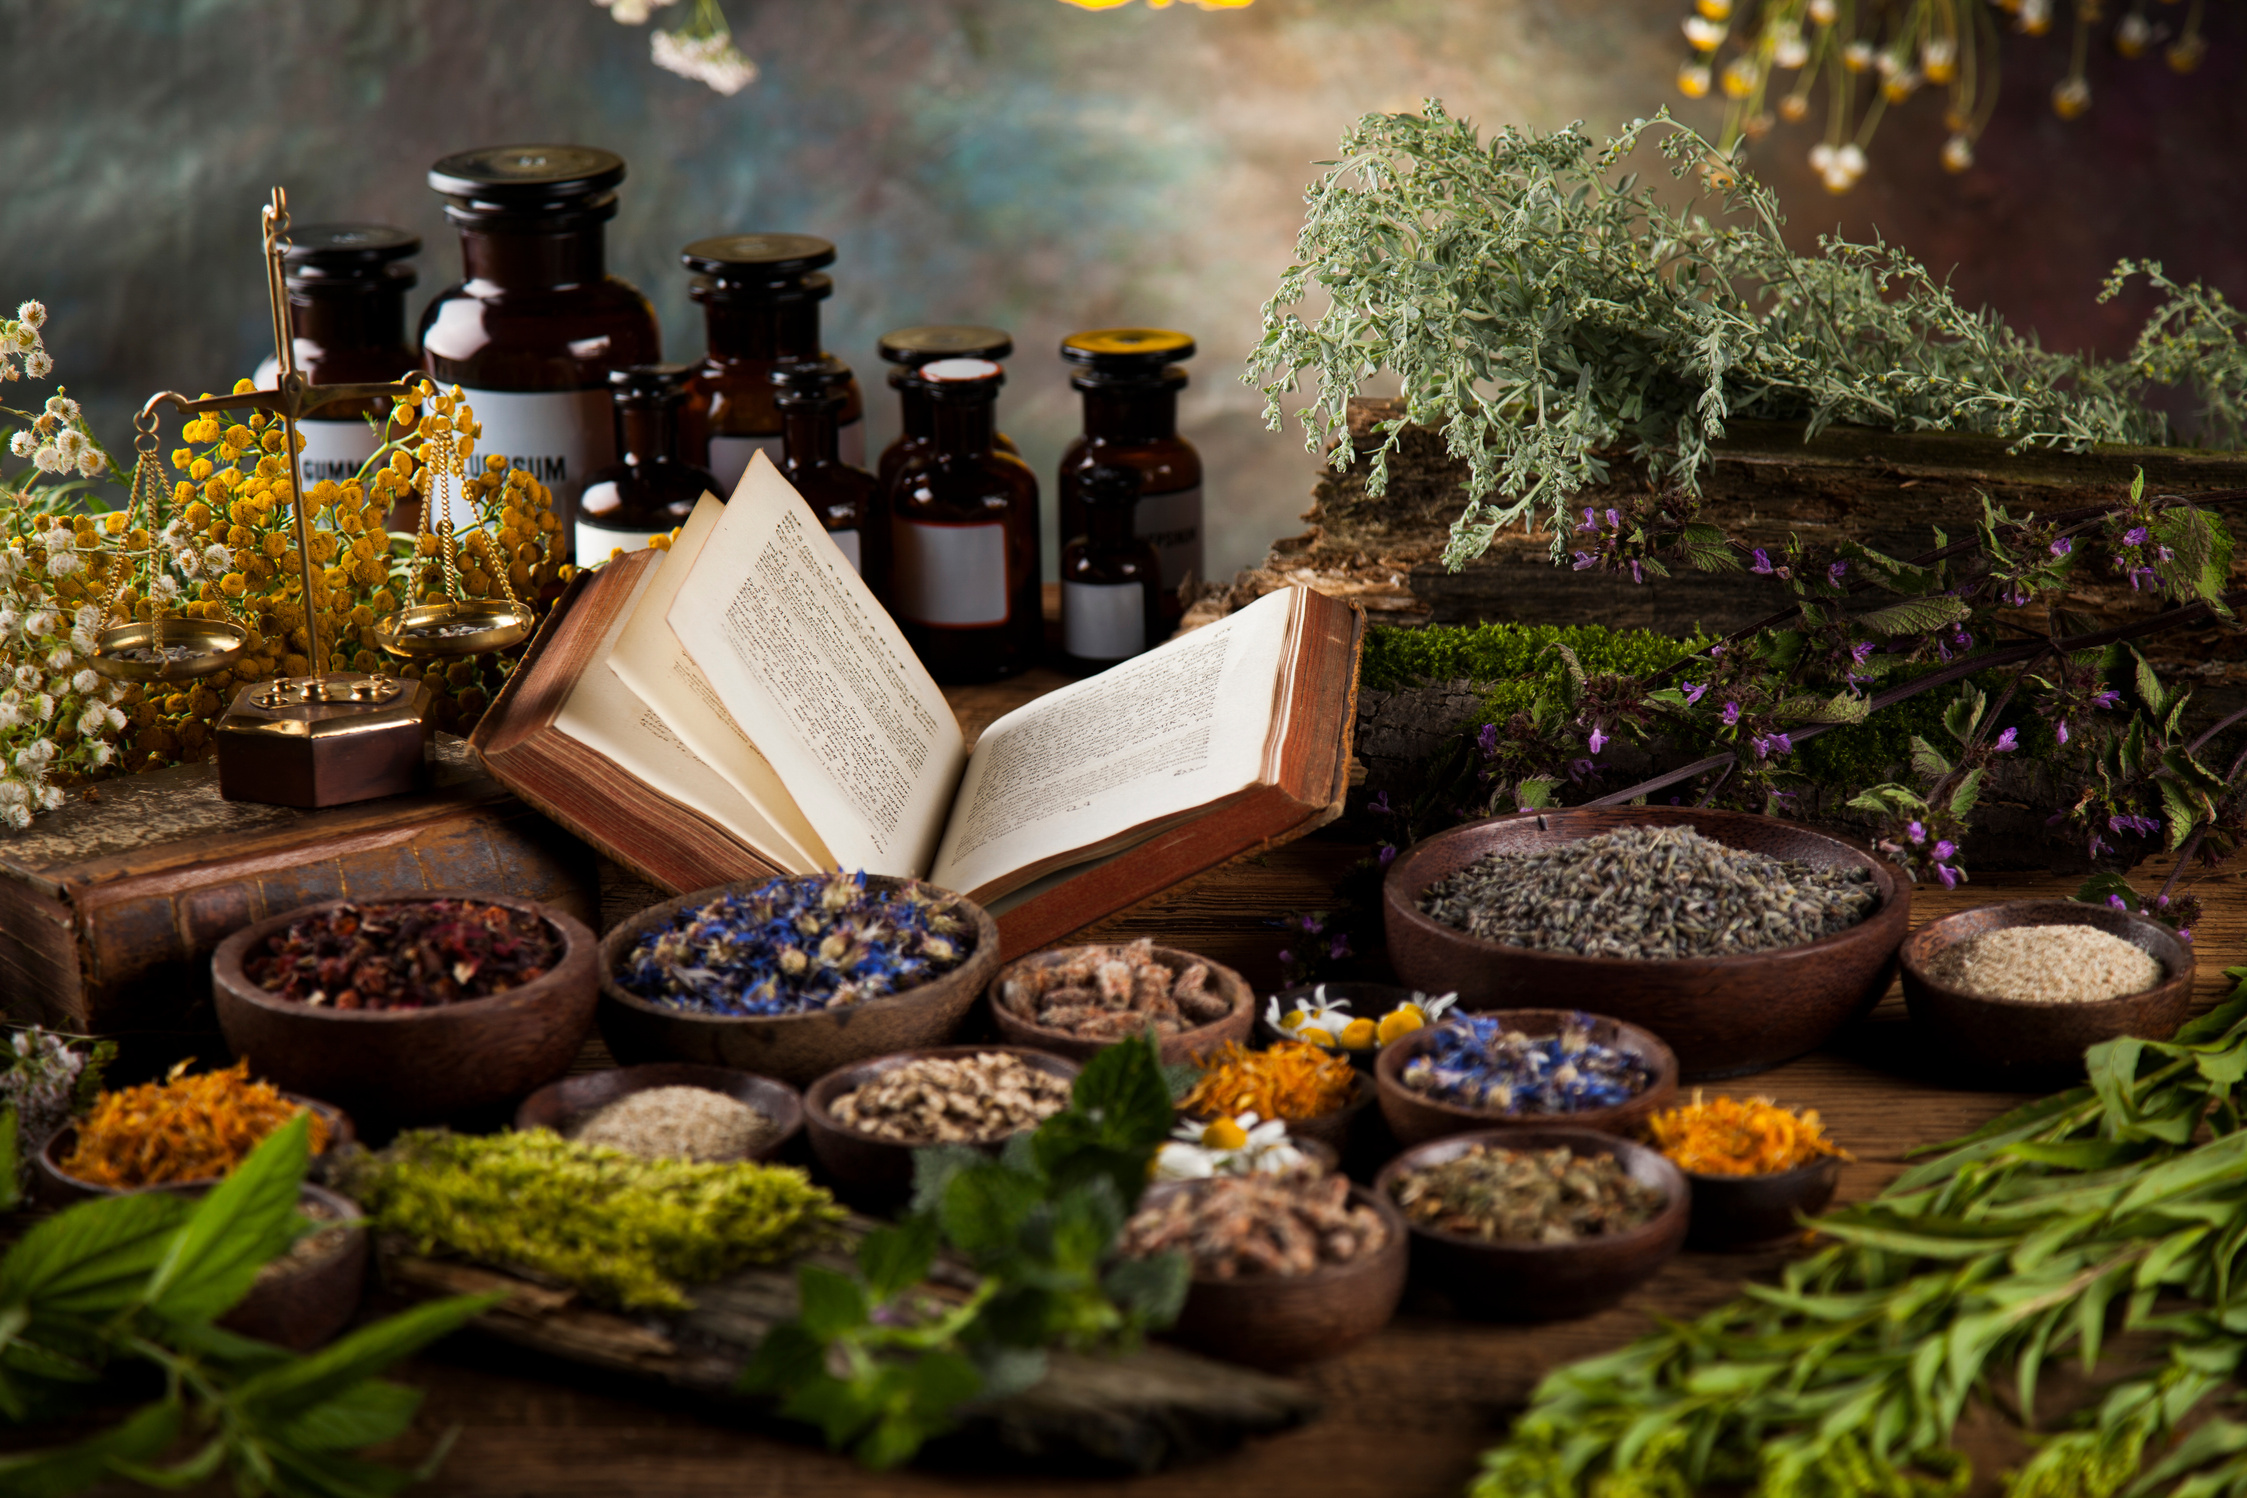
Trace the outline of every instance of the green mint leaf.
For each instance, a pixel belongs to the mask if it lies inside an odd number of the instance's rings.
[[[939,1243],[937,1224],[930,1218],[914,1217],[895,1227],[878,1227],[869,1231],[858,1248],[857,1263],[866,1283],[866,1294],[877,1303],[886,1302],[920,1284],[927,1276]]]
[[[739,1393],[777,1395],[802,1388],[824,1375],[824,1346],[794,1320],[777,1323],[760,1342],[736,1384]]]
[[[1899,602],[1855,616],[1854,623],[1867,630],[1890,637],[1913,634],[1924,634],[1967,619],[1972,609],[1962,600],[1945,594]]]
[[[909,1210],[916,1215],[932,1213],[936,1211],[953,1177],[959,1172],[988,1162],[989,1157],[980,1151],[966,1145],[938,1145],[914,1149],[913,1155],[913,1194]]]
[[[865,1291],[856,1280],[835,1270],[806,1263],[798,1268],[799,1320],[808,1334],[824,1343],[834,1341],[866,1324],[870,1309]]]
[[[936,1216],[947,1242],[981,1266],[1005,1255],[1013,1247],[1022,1223],[1044,1199],[1039,1180],[986,1160],[979,1165],[957,1172],[947,1185]]]
[[[148,1282],[143,1301],[158,1317],[175,1322],[210,1321],[233,1307],[248,1292],[262,1266],[290,1246],[300,1220],[296,1208],[308,1156],[310,1116],[301,1113],[257,1146],[235,1170],[198,1200]]]
[[[177,1436],[182,1423],[182,1406],[174,1399],[143,1406],[123,1422],[73,1445],[0,1457],[0,1492],[11,1498],[69,1498],[115,1472],[119,1464],[149,1462],[160,1456]]]
[[[279,1437],[295,1448],[311,1451],[355,1451],[389,1440],[407,1431],[424,1397],[420,1389],[379,1379],[368,1379],[303,1412],[281,1428]]]
[[[247,1380],[235,1391],[234,1403],[246,1416],[264,1425],[278,1425],[342,1395],[346,1390],[453,1331],[506,1299],[501,1293],[428,1301],[384,1320],[360,1328],[324,1348]]]
[[[147,1281],[170,1248],[172,1237],[191,1212],[194,1204],[168,1193],[145,1192],[81,1202],[33,1226],[0,1261],[0,1307],[36,1304],[44,1315],[105,1318],[134,1305]]]
[[[1175,1321],[1190,1286],[1190,1264],[1183,1254],[1171,1252],[1144,1259],[1119,1259],[1103,1275],[1102,1288],[1116,1304],[1124,1309],[1141,1328],[1162,1329]]]

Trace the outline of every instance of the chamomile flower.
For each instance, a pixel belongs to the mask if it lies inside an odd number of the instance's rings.
[[[1283,1174],[1307,1168],[1309,1159],[1289,1141],[1284,1120],[1262,1120],[1252,1111],[1232,1117],[1215,1119],[1207,1124],[1181,1123],[1156,1155],[1150,1174],[1155,1181],[1175,1181],[1258,1174]]]
[[[1269,999],[1265,1015],[1266,1022],[1289,1038],[1332,1048],[1338,1044],[1343,1033],[1353,1021],[1347,1011],[1351,1002],[1345,998],[1328,999],[1325,984],[1319,984],[1299,1007],[1282,1014],[1277,996]]]

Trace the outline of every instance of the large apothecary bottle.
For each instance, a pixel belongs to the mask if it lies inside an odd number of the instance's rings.
[[[615,549],[636,550],[648,545],[650,538],[684,525],[702,495],[715,489],[715,479],[700,467],[683,462],[678,453],[679,419],[693,367],[681,364],[652,364],[611,371],[609,378],[618,461],[590,474],[582,493],[575,533],[575,553],[580,565],[593,566],[609,559]]]
[[[891,583],[885,602],[931,675],[941,682],[987,681],[1017,674],[1038,662],[1042,641],[1037,482],[1027,464],[995,447],[994,405],[1004,375],[998,363],[979,359],[949,359],[923,365],[914,375],[932,405],[933,429],[929,452],[902,468],[884,497],[890,515]]]
[[[783,450],[778,467],[816,515],[824,531],[880,596],[887,589],[887,524],[875,476],[841,459],[838,424],[847,408],[851,373],[841,361],[830,357],[815,361],[783,363],[774,369],[771,380],[783,424]]]
[[[1088,534],[1065,545],[1060,560],[1062,647],[1065,663],[1079,671],[1096,672],[1144,652],[1162,636],[1160,562],[1151,543],[1135,535],[1134,517],[1143,482],[1137,469],[1117,464],[1098,465],[1080,478],[1080,493],[1088,514]]]
[[[1177,433],[1177,395],[1189,382],[1178,362],[1192,357],[1196,346],[1186,334],[1162,329],[1120,328],[1077,333],[1062,342],[1061,357],[1077,368],[1070,381],[1083,397],[1084,431],[1065,451],[1059,470],[1058,515],[1063,544],[1088,533],[1088,519],[1082,495],[1083,475],[1100,464],[1118,463],[1138,469],[1144,481],[1135,521],[1139,536],[1153,543],[1162,561],[1165,629],[1174,628],[1183,611],[1179,588],[1188,578],[1204,581],[1202,466],[1198,451]]]
[[[933,436],[934,413],[924,386],[912,378],[915,370],[937,360],[965,358],[997,361],[1009,357],[1014,349],[1010,335],[1002,329],[976,325],[927,325],[898,329],[883,335],[877,345],[880,358],[893,366],[887,380],[900,397],[901,432],[883,451],[874,472],[885,490],[902,467],[913,457],[926,453]],[[993,438],[998,450],[1019,456],[1017,446],[1001,432]]]
[[[697,278],[689,292],[706,314],[707,354],[697,372],[685,418],[684,453],[703,462],[720,481],[719,498],[728,498],[756,451],[780,462],[783,426],[770,377],[779,364],[826,359],[821,343],[819,303],[832,294],[832,280],[818,269],[835,261],[835,246],[823,239],[801,234],[753,233],[706,239],[687,246],[680,259]],[[841,460],[855,467],[864,464],[863,401],[855,380],[849,378],[838,428]]]
[[[467,279],[441,293],[422,315],[422,365],[439,384],[460,384],[483,429],[480,453],[501,455],[551,489],[564,535],[574,540],[580,492],[589,474],[616,461],[608,372],[660,359],[660,336],[652,305],[635,288],[605,270],[604,224],[615,214],[625,163],[612,152],[567,144],[489,147],[444,158],[429,171],[429,184],[446,198],[446,216],[459,230]]]
[[[308,381],[320,385],[388,383],[413,375],[419,363],[407,340],[406,293],[417,281],[410,260],[422,246],[418,237],[401,229],[378,224],[334,223],[295,226],[283,261],[295,364]],[[304,442],[298,461],[303,485],[350,480],[376,451],[382,440],[366,418],[388,416],[388,399],[330,403],[296,426]],[[274,387],[279,363],[269,356],[253,377],[260,388]]]

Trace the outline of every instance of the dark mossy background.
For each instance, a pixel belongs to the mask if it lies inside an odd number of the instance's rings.
[[[216,389],[253,366],[266,344],[255,214],[270,184],[286,184],[299,217],[393,221],[426,237],[413,313],[458,271],[457,251],[422,174],[438,155],[482,143],[560,137],[618,149],[632,169],[610,237],[612,266],[656,300],[672,358],[702,347],[675,251],[693,237],[755,228],[815,231],[840,245],[827,341],[865,374],[880,331],[914,321],[975,319],[1010,326],[1021,348],[1001,415],[1046,480],[1078,417],[1052,348],[1072,328],[1130,321],[1184,327],[1203,341],[1184,423],[1208,459],[1214,566],[1231,570],[1291,528],[1311,482],[1299,441],[1263,431],[1254,394],[1234,378],[1299,224],[1301,188],[1351,117],[1437,95],[1482,124],[1610,126],[1666,102],[1713,131],[1716,107],[1674,99],[1684,0],[1259,0],[1248,10],[1081,11],[1052,0],[727,0],[737,35],[764,77],[731,100],[652,68],[645,35],[579,0],[0,0],[0,302],[44,298],[58,377],[92,406],[106,441],[122,450],[127,410],[155,388]],[[2143,305],[2094,307],[2099,280],[2117,255],[2151,256],[2247,299],[2246,24],[2215,5],[2208,62],[2194,78],[2101,55],[2090,114],[2062,124],[2044,101],[2065,60],[2066,32],[2009,47],[2005,100],[1973,170],[1955,179],[1936,168],[1940,104],[1926,98],[1892,114],[1873,146],[1874,169],[1851,197],[1829,199],[1807,171],[1805,128],[1776,133],[1759,153],[1805,242],[1822,229],[1886,233],[2054,344],[2123,348]],[[884,441],[894,419],[885,392],[871,401],[873,436]]]

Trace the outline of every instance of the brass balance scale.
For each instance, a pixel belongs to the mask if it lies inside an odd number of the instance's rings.
[[[325,658],[316,611],[311,527],[297,460],[297,422],[324,405],[347,400],[391,398],[391,421],[411,422],[407,383],[315,386],[296,368],[283,271],[289,221],[284,190],[275,188],[261,220],[278,375],[275,389],[192,400],[169,390],[152,396],[135,418],[137,461],[125,529],[143,518],[152,537],[160,532],[165,488],[157,463],[159,405],[168,404],[188,416],[219,410],[257,409],[279,417],[284,430],[310,675],[243,686],[216,727],[220,791],[225,798],[302,807],[334,806],[414,789],[422,783],[432,697],[423,681],[380,674],[318,671]],[[504,601],[464,600],[454,553],[452,490],[464,467],[454,442],[426,441],[424,497],[416,557],[426,556],[430,509],[441,510],[433,536],[442,565],[445,600],[402,609],[376,622],[376,642],[390,655],[413,662],[467,656],[507,647],[527,637],[536,619],[499,572]],[[97,634],[92,668],[114,678],[144,682],[182,681],[224,671],[243,655],[250,633],[240,621],[179,618],[154,591],[160,545],[152,545],[142,569],[141,596],[152,601],[149,620],[113,622]],[[121,569],[104,604],[104,620],[120,618],[117,605],[127,574]]]

